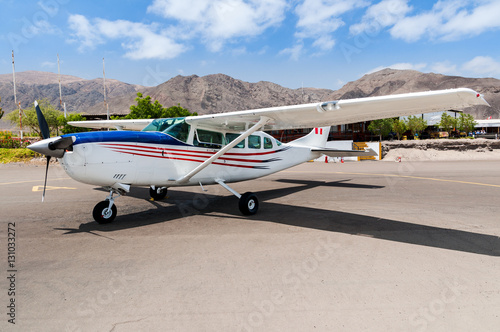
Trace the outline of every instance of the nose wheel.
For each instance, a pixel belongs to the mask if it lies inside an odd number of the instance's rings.
[[[113,196],[116,190],[111,189],[109,195],[105,200],[100,202],[94,207],[93,212],[93,216],[96,222],[100,224],[105,224],[110,223],[116,218],[117,214],[117,209],[114,203],[115,198]],[[121,192],[117,191],[117,197],[121,196]]]
[[[111,223],[115,218],[117,214],[117,209],[113,202],[106,200],[98,203],[94,208],[93,212],[93,216],[96,222],[100,224],[104,224]]]

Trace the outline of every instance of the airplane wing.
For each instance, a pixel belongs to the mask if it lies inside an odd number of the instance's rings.
[[[473,90],[466,88],[453,89],[392,95],[333,101],[290,106],[276,107],[199,116],[186,118],[186,122],[190,124],[209,128],[242,131],[259,121],[263,117],[271,118],[261,130],[276,130],[328,126],[353,123],[393,117],[404,116],[432,112],[452,110],[457,110],[476,105],[485,105],[489,106],[482,96]]]
[[[128,119],[124,120],[107,120],[85,121],[69,121],[68,124],[72,126],[96,129],[116,128],[118,130],[128,130],[139,131],[141,130],[151,123],[155,119]]]

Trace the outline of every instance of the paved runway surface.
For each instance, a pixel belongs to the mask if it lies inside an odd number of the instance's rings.
[[[497,331],[500,324],[500,161],[476,161],[472,162],[369,162],[337,164],[310,163],[264,178],[232,185],[239,192],[254,191],[261,200],[259,213],[251,217],[240,216],[237,199],[219,186],[210,186],[206,194],[196,187],[169,190],[169,198],[160,202],[149,202],[147,188],[134,188],[130,195],[117,199],[118,217],[112,225],[99,225],[92,220],[91,212],[95,204],[106,197],[105,191],[70,180],[58,165],[50,168],[46,202],[41,204],[44,166],[0,165],[0,252],[0,330],[41,331],[470,331]],[[15,263],[8,267],[9,242],[15,244]],[[15,325],[8,322],[10,312],[15,314]],[[12,312],[11,298],[16,306]],[[8,294],[13,286],[15,294]]]

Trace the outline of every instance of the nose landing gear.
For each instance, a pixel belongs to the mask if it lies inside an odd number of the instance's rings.
[[[110,223],[116,218],[117,214],[117,209],[114,203],[114,200],[129,191],[130,187],[129,185],[121,184],[116,184],[112,187],[108,187],[109,193],[105,200],[100,202],[94,207],[93,212],[93,216],[96,222],[100,224],[105,224]],[[114,193],[115,194],[119,195],[115,198],[113,197]]]

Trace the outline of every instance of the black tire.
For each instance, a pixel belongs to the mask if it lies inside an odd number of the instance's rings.
[[[93,212],[93,216],[96,222],[100,224],[104,224],[111,223],[115,218],[117,214],[117,209],[114,203],[109,211],[109,201],[101,201],[94,207]]]
[[[239,208],[242,214],[245,215],[253,215],[257,213],[259,206],[259,202],[256,195],[254,193],[248,192],[242,195],[239,201]]]
[[[154,199],[152,200],[158,201],[162,200],[166,197],[167,193],[167,188],[163,188],[163,189],[158,187],[154,189],[150,187],[149,191],[151,199],[152,198]]]

